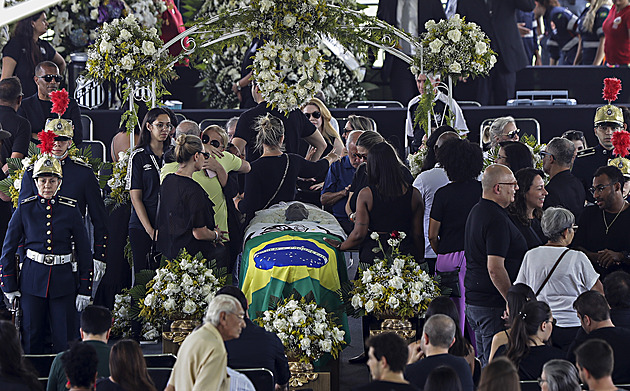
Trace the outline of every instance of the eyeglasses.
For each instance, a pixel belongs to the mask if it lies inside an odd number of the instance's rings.
[[[210,158],[210,154],[207,152],[200,151],[197,153],[199,153],[203,156],[204,156],[205,159],[209,159]]]
[[[212,146],[216,148],[220,148],[221,146],[220,142],[217,140],[210,140],[210,137],[206,134],[205,133],[202,137],[202,143],[204,144],[208,144],[208,143]]]
[[[584,138],[584,135],[582,131],[574,130],[570,130],[563,133],[562,137],[572,140],[575,139],[580,139],[580,140]]]
[[[229,312],[234,315],[241,320],[244,320],[245,318],[245,313],[239,314],[233,312]]]
[[[515,188],[519,185],[518,184],[517,182],[512,182],[510,183],[496,183],[499,185],[507,185],[511,186]]]
[[[614,185],[616,182],[612,183],[610,183],[606,185],[600,185],[589,188],[589,192],[593,195],[598,192],[601,192],[606,188]]]
[[[368,155],[367,154],[353,153],[353,157],[357,159],[361,159],[366,160]]]
[[[537,380],[538,383],[541,388],[542,386],[542,384],[546,382],[548,382],[548,380],[544,379],[543,380],[540,376]]]
[[[48,74],[46,75],[40,76],[36,76],[39,77],[37,78],[44,79],[45,82],[50,83],[53,79],[58,83],[60,83],[63,79],[63,77],[62,76],[57,74],[53,75],[52,74]]]
[[[548,320],[544,321],[547,323],[551,323],[553,327],[554,326],[557,324],[557,320],[554,318],[550,319],[552,320]]]
[[[160,122],[156,123],[153,123],[152,126],[153,126],[160,130],[165,129],[172,129],[173,127],[173,125],[169,122],[170,123],[165,123]]]
[[[311,115],[314,119],[319,119],[321,116],[321,112],[316,111],[312,113],[308,113],[306,112],[304,113],[307,118],[310,119]]]
[[[540,151],[539,154],[541,157],[542,158],[546,157],[544,156],[549,156],[553,157],[553,154],[550,153],[545,151]]]
[[[515,129],[515,130],[508,132],[505,136],[510,139],[514,139],[519,135],[520,131],[520,129]]]

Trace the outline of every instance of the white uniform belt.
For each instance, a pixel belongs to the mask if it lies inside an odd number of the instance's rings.
[[[26,257],[36,262],[51,266],[52,265],[60,265],[70,263],[72,259],[72,254],[61,255],[49,254],[42,254],[32,250],[27,249],[26,253]]]

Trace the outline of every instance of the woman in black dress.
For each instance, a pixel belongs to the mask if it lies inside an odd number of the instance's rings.
[[[256,128],[257,134],[256,147],[263,151],[260,158],[251,163],[251,170],[245,177],[245,189],[244,196],[238,206],[240,211],[247,214],[247,221],[251,220],[256,212],[282,201],[287,202],[295,200],[297,177],[314,177],[326,172],[330,164],[339,158],[333,151],[320,160],[315,162],[308,161],[299,155],[282,152],[285,131],[282,120],[270,114],[258,118]]]
[[[22,84],[23,93],[25,97],[33,95],[37,92],[37,88],[34,78],[34,74],[35,66],[43,61],[52,61],[59,67],[59,71],[62,76],[65,73],[66,65],[65,61],[61,55],[54,50],[53,46],[48,42],[38,38],[48,31],[48,24],[46,14],[43,10],[18,22],[11,38],[2,51],[2,75],[1,80],[15,75],[19,78]]]
[[[546,243],[547,241],[541,227],[541,220],[543,212],[542,208],[547,192],[544,186],[544,172],[533,168],[524,168],[515,173],[515,177],[518,183],[518,189],[515,194],[513,203],[508,206],[508,212],[512,221],[523,235],[527,243],[528,249],[540,246]]]
[[[383,142],[371,147],[367,166],[367,172],[368,186],[362,189],[358,194],[356,216],[354,229],[346,240],[342,243],[329,241],[343,251],[358,247],[360,248],[360,261],[366,263],[372,263],[376,254],[371,250],[378,245],[367,233],[378,233],[382,245],[387,250],[389,246],[387,240],[393,231],[405,232],[406,236],[400,246],[400,253],[405,254],[411,254],[419,263],[423,259],[424,249],[424,242],[422,222],[422,204],[420,192],[407,181],[401,168],[402,164],[393,147],[388,142]]]
[[[210,158],[209,153],[203,151],[203,144],[199,137],[192,135],[180,135],[177,139],[175,149],[175,157],[179,166],[176,172],[168,175],[164,178],[160,190],[160,204],[157,217],[158,223],[158,247],[168,259],[175,259],[183,248],[190,254],[194,255],[200,252],[206,260],[216,259],[218,267],[227,266],[227,249],[221,243],[223,236],[226,232],[219,230],[214,221],[213,205],[203,188],[192,178],[192,174],[202,168],[205,159]]]

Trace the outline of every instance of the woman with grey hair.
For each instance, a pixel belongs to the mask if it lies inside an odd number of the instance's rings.
[[[572,242],[575,232],[575,219],[572,213],[566,209],[558,207],[550,207],[543,213],[541,224],[543,232],[549,239],[546,244],[529,250],[525,255],[515,283],[523,283],[531,287],[536,294],[538,300],[548,303],[557,322],[553,330],[552,341],[555,346],[566,351],[580,327],[580,322],[572,305],[575,298],[584,292],[592,289],[603,293],[603,287],[590,261],[584,253],[579,251],[567,248]]]
[[[519,130],[516,126],[515,119],[509,115],[505,117],[500,117],[496,119],[488,126],[484,128],[482,139],[483,146],[489,144],[489,148],[495,148],[500,142],[507,141],[519,141]]]
[[[538,381],[542,391],[580,391],[581,387],[579,382],[578,373],[576,367],[568,361],[560,359],[555,359],[547,362],[543,367],[542,374]]]

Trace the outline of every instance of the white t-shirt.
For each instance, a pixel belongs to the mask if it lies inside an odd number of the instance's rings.
[[[590,261],[584,253],[576,250],[570,250],[565,255],[547,283],[537,297],[538,301],[543,301],[550,305],[553,316],[557,321],[557,325],[563,327],[580,327],[580,322],[572,305],[576,298],[582,293],[591,289],[600,277],[595,271]],[[531,287],[534,292],[538,290],[560,256],[565,251],[566,247],[542,246],[529,250],[525,255],[515,283],[524,283]]]
[[[425,243],[425,258],[436,258],[437,256],[431,247],[428,238],[429,222],[432,203],[436,191],[450,182],[444,169],[437,164],[434,168],[423,172],[418,175],[414,181],[413,186],[418,189],[422,197],[424,205],[424,215],[423,219]]]

